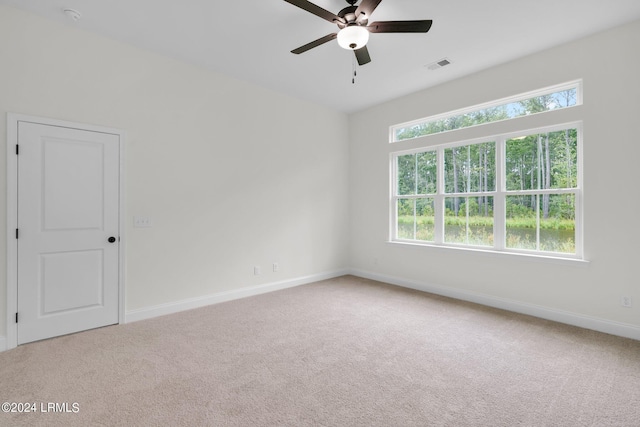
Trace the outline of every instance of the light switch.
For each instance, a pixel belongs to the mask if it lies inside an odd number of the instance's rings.
[[[152,222],[150,217],[136,216],[134,216],[134,227],[150,227],[152,226]]]

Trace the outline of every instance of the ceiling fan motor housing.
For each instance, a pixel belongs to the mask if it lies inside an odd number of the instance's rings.
[[[367,26],[368,20],[366,17],[358,21],[358,18],[355,13],[358,7],[354,6],[350,6],[341,10],[337,15],[342,18],[346,21],[346,23],[336,22],[339,28],[344,28],[350,25],[362,25]]]

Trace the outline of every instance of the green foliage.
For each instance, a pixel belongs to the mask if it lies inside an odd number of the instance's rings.
[[[434,203],[433,199],[429,198],[420,198],[416,199],[398,199],[398,206],[397,210],[398,216],[413,216],[415,212],[419,216],[434,216]]]
[[[416,199],[416,215],[421,216],[434,216],[434,200],[429,198],[423,199]]]
[[[560,131],[541,134],[533,134],[511,139],[506,142],[506,176],[507,190],[525,190],[575,188],[577,184],[577,129],[568,129]]]
[[[548,233],[541,232],[541,238],[539,244],[539,250],[552,252],[569,253],[575,253],[575,241],[574,237],[563,237],[553,234],[545,236]],[[511,233],[508,231],[506,238],[506,247],[511,248],[533,250],[537,250],[537,244],[535,231],[525,232]]]
[[[444,150],[444,159],[445,193],[451,193],[495,191],[496,170],[495,163],[496,158],[495,153],[495,142],[485,142],[487,143],[474,144],[449,148]]]
[[[507,220],[512,219],[529,219],[533,218],[535,221],[535,211],[529,207],[522,204],[517,203],[513,203],[509,197],[506,204],[506,214]]]
[[[436,179],[437,181],[437,156],[435,151],[427,151],[419,153],[399,156],[397,158],[398,195],[405,195],[434,194],[437,190]]]
[[[540,229],[547,230],[575,230],[575,221],[571,220],[554,218],[550,219],[540,219]],[[537,225],[536,218],[510,218],[506,220],[506,225],[507,229],[511,228],[516,229],[536,229]]]
[[[413,217],[414,213],[414,201],[410,199],[399,199],[398,201],[397,212],[398,216],[409,216]]]
[[[479,216],[477,217],[493,217],[493,197],[470,197],[468,198],[464,198],[466,201],[460,204],[459,209],[458,216],[465,216],[467,212],[467,204],[468,206],[468,215],[471,217]],[[477,200],[481,200],[479,204]]]
[[[398,216],[398,237],[406,239],[425,241],[434,241],[434,216],[418,216],[414,218],[413,216]],[[414,225],[415,227],[415,238],[414,235]]]
[[[402,140],[414,138],[421,136],[444,132],[482,124],[507,119],[509,118],[508,110],[508,106],[504,105],[480,110],[456,116],[452,116],[444,119],[423,123],[397,131],[396,136],[396,140]]]
[[[523,101],[509,103],[489,108],[481,109],[464,114],[443,119],[425,122],[409,127],[397,130],[395,136],[396,140],[404,140],[437,133],[449,131],[482,124],[518,117],[575,105],[577,101],[577,93],[575,88],[528,99]]]
[[[434,218],[432,217],[419,216],[415,218],[415,220],[417,225],[419,226],[434,225]],[[414,217],[405,215],[403,216],[398,216],[398,224],[407,225],[414,225]]]
[[[493,244],[493,218],[480,216],[452,216],[445,216],[445,241],[449,243],[461,243],[473,245],[489,246]],[[575,253],[575,221],[558,219],[542,219],[540,223],[540,250],[546,251],[568,253]],[[507,233],[506,238],[506,247],[513,248],[536,250],[536,230],[537,224],[535,218],[511,218],[506,221]],[[434,241],[435,222],[433,216],[398,215],[398,238],[423,241]]]
[[[553,219],[575,221],[575,196],[572,194],[552,194],[546,196],[547,200],[546,213],[543,211],[545,207],[544,203],[545,195],[509,196],[506,197],[506,216],[507,220],[524,218],[531,219],[535,219],[536,215],[536,209],[541,209],[541,219]]]
[[[468,221],[466,217],[462,216],[456,217],[445,217],[445,228],[448,226],[459,226],[463,227],[467,225],[467,224],[471,227],[488,227],[493,228],[493,217],[469,216]]]
[[[472,227],[493,227],[493,217],[470,216],[467,223],[467,218],[462,216],[457,217],[453,216],[449,216],[444,219],[445,226],[466,226],[467,224]],[[556,230],[575,231],[575,221],[558,219],[540,220],[540,228],[544,230]],[[506,225],[507,229],[536,229],[537,224],[535,218],[512,218],[506,220]],[[415,221],[419,226],[428,225],[434,225],[434,216],[416,216]],[[397,220],[399,224],[407,225],[414,224],[414,217],[411,215],[398,215]]]

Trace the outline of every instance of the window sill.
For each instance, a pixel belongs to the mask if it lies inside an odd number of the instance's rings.
[[[548,255],[511,252],[493,250],[478,248],[449,246],[425,243],[416,243],[409,241],[391,241],[386,243],[409,248],[423,248],[429,251],[434,251],[463,253],[484,256],[491,258],[507,260],[508,259],[515,259],[536,262],[548,263],[579,267],[587,267],[591,262],[583,259]]]

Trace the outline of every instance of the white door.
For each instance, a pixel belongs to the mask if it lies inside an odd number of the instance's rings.
[[[18,184],[17,277],[18,289],[17,342],[20,344],[117,323],[119,318],[119,170],[120,148],[118,135],[21,121],[18,125]]]

